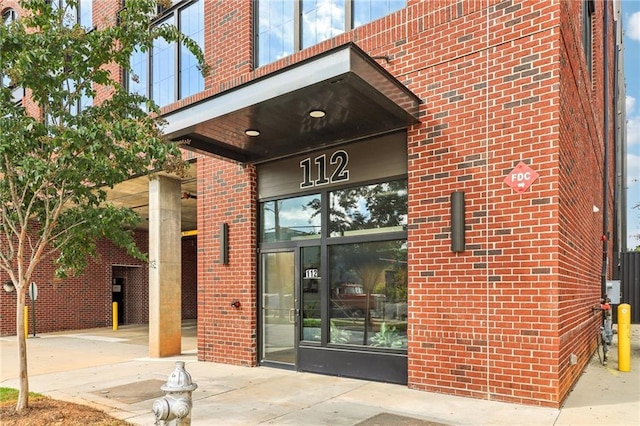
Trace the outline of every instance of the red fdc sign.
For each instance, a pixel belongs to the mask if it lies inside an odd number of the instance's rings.
[[[524,163],[520,162],[506,177],[504,181],[505,183],[516,191],[521,193],[527,190],[530,186],[539,176],[539,174]]]

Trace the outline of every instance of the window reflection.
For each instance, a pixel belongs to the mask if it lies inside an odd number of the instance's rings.
[[[50,2],[53,10],[60,10],[64,12],[63,21],[64,25],[68,27],[73,27],[76,23],[88,30],[93,28],[92,10],[93,8],[93,0],[76,0],[77,4],[72,7],[67,0],[54,0]]]
[[[147,53],[141,52],[139,47],[135,49],[130,58],[130,64],[131,70],[129,74],[128,87],[130,93],[133,93],[148,97],[147,89],[148,85],[148,72]]]
[[[319,43],[330,38],[345,32],[345,0],[306,0],[302,2],[302,49]]]
[[[68,108],[71,115],[76,116],[81,112],[89,107],[93,105],[93,97],[84,89],[78,89],[79,83],[73,80],[69,79],[65,81],[65,87],[70,96],[73,96],[73,99],[69,99],[69,104]],[[75,93],[76,91],[80,91],[80,93]]]
[[[358,27],[399,10],[406,6],[406,0],[353,0],[353,26],[354,28]]]
[[[316,194],[286,199],[271,201],[262,203],[261,208],[261,238],[262,242],[269,242],[297,240],[320,237],[320,196]]]
[[[339,190],[328,189],[322,193],[269,201],[260,204],[260,243],[281,243],[265,245],[269,248],[298,247],[300,252],[297,281],[300,306],[300,339],[309,345],[351,345],[354,350],[393,350],[403,353],[407,350],[407,247],[405,230],[407,222],[407,179],[394,180]],[[322,200],[330,200],[330,209],[322,209]],[[320,226],[328,221],[330,230]],[[324,238],[338,235],[349,238]]]
[[[393,181],[330,192],[330,237],[365,234],[377,232],[400,231],[406,229],[407,221],[407,180]]]
[[[93,28],[92,12],[93,0],[80,0],[79,5],[79,24],[83,27],[87,29]]]
[[[167,105],[176,101],[204,90],[204,80],[197,60],[185,45],[179,45],[177,49],[175,43],[167,43],[164,39],[160,38],[154,41],[151,51],[143,53],[137,48],[130,57],[130,65],[131,69],[127,81],[129,92],[149,97],[160,107]],[[188,3],[185,7],[170,11],[168,16],[157,25],[169,24],[173,25],[177,23],[181,32],[193,40],[204,52],[204,1]],[[151,75],[149,76],[149,63],[151,63]]]
[[[321,253],[319,245],[312,247],[303,247],[301,252],[302,262],[302,316],[303,320],[302,339],[309,341],[321,341],[321,311],[320,307],[322,290],[321,286],[320,265]]]
[[[265,64],[275,61],[294,52],[294,2],[291,0],[269,0],[269,1],[259,1],[258,17],[259,21],[258,28],[258,40],[259,64]]]
[[[396,349],[407,349],[407,253],[405,240],[394,240],[329,246],[330,322],[330,342],[336,344],[347,344]]]
[[[204,90],[204,79],[198,66],[198,62],[194,55],[184,46],[181,46],[180,55],[180,97],[183,98]],[[200,1],[184,9],[180,13],[180,31],[197,43],[204,52],[204,2]]]
[[[258,66],[262,66],[289,55],[298,50],[309,47],[356,27],[360,26],[406,7],[406,0],[259,0],[258,5],[256,42],[258,54],[256,61]]]
[[[175,99],[175,87],[174,83],[175,75],[175,64],[174,43],[169,43],[162,38],[158,38],[153,42],[152,57],[152,97],[156,104],[161,107],[173,102]],[[174,24],[173,16],[162,22],[160,25],[165,24]]]

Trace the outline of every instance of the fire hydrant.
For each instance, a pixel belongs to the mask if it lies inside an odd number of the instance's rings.
[[[191,422],[192,396],[192,392],[197,388],[197,384],[193,383],[190,375],[185,369],[185,363],[182,361],[176,361],[174,370],[169,376],[168,381],[160,388],[165,394],[165,396],[154,401],[152,409],[156,419],[156,425],[165,426],[190,426]]]

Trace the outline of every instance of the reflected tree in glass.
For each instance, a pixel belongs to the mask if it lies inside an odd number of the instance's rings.
[[[351,305],[351,311],[362,311],[363,321],[362,330],[362,342],[357,343],[367,345],[370,339],[369,333],[377,327],[373,320],[372,313],[378,318],[382,318],[384,309],[386,305],[386,293],[392,294],[396,302],[398,296],[402,297],[402,289],[398,294],[398,289],[406,288],[406,242],[402,240],[394,240],[330,246],[330,261],[332,297],[332,306],[339,308],[331,315],[335,317],[344,314],[345,305]],[[345,283],[352,283],[362,286],[363,296],[351,295],[347,301],[339,296],[337,288]],[[395,287],[394,291],[386,288],[390,278],[389,287]],[[404,279],[404,283],[397,282]]]
[[[402,180],[346,189],[330,192],[330,230],[331,236],[338,236],[347,234],[352,231],[371,229],[382,229],[387,228],[391,230],[395,227],[405,227],[407,223],[407,180]]]
[[[319,195],[317,194],[265,202],[261,206],[261,241],[265,242],[286,241],[297,239],[314,238],[318,238],[321,230],[320,223],[320,218],[318,214],[320,207]],[[309,204],[317,205],[317,211],[308,209]]]

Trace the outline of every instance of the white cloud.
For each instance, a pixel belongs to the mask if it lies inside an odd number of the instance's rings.
[[[637,144],[640,144],[640,116],[633,117],[627,117],[627,148]]]
[[[304,28],[309,34],[311,40],[315,40],[315,43],[328,39],[344,32],[344,7],[340,7],[337,0],[321,0],[316,3],[315,8],[313,8],[302,15],[303,19]]]
[[[627,152],[627,185],[629,188],[633,187],[638,188],[640,185],[640,155],[632,154]]]
[[[635,111],[635,107],[636,99],[632,96],[626,96],[625,103],[627,121],[626,125],[627,139],[627,147],[630,147],[634,145],[639,144],[640,146],[640,115],[634,115]]]
[[[634,12],[629,18],[627,24],[627,29],[625,33],[628,37],[636,41],[640,41],[640,12]]]

